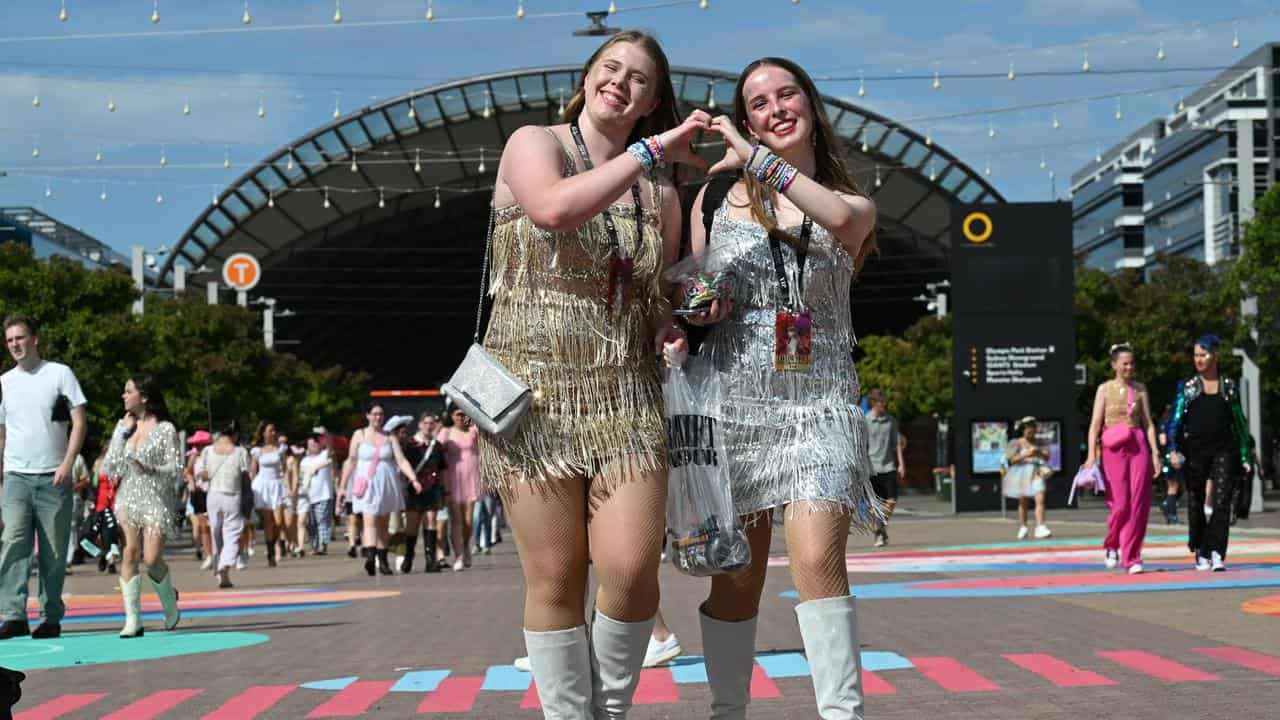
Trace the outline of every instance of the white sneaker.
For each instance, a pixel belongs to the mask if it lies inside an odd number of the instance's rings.
[[[650,637],[642,667],[647,668],[656,667],[667,663],[679,656],[683,651],[676,635],[672,634],[664,641],[658,641],[652,636]]]
[[[214,563],[214,558],[210,555],[206,555],[204,560],[200,567],[201,570],[205,571],[212,570]]]
[[[452,567],[455,572],[459,572],[464,570],[465,566],[463,559],[459,558],[455,562]]]
[[[518,670],[524,672],[531,672],[531,666],[528,655],[514,659],[513,666]]]
[[[1041,524],[1042,525],[1037,525],[1034,531],[1034,537],[1037,539],[1044,539],[1052,536],[1052,532],[1047,525]]]
[[[1212,567],[1210,562],[1208,559],[1201,556],[1197,556],[1195,564],[1195,569],[1199,571],[1209,571]]]
[[[254,545],[250,545],[247,550],[247,554],[249,558],[253,558],[256,552]]]
[[[241,571],[248,569],[247,563],[243,554],[242,554],[237,557],[235,566],[236,570]]]
[[[1019,528],[1017,535],[1017,539],[1021,540],[1026,539],[1030,531],[1028,527],[1024,525]]]
[[[1225,571],[1225,566],[1224,561],[1220,553],[1214,550],[1211,554],[1211,566],[1213,572],[1221,572]]]
[[[1143,565],[1141,561],[1139,561],[1130,566],[1127,571],[1129,575],[1135,575],[1142,574],[1144,571]]]
[[[1106,550],[1105,555],[1104,564],[1107,570],[1115,569],[1118,564],[1118,554],[1112,550]]]
[[[887,529],[882,528],[876,532],[876,538],[874,544],[875,547],[882,547],[886,546],[888,542]]]

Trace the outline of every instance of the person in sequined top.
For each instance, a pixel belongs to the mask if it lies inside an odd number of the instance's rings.
[[[737,279],[731,301],[692,322],[714,323],[699,357],[717,371],[723,396],[722,424],[735,504],[747,527],[753,563],[744,571],[713,576],[709,596],[700,610],[714,717],[743,717],[748,699],[757,616],[768,560],[774,508],[784,510],[791,572],[801,601],[796,610],[822,718],[863,717],[855,608],[843,559],[850,527],[872,533],[884,521],[880,503],[871,486],[866,424],[856,402],[860,393],[851,353],[855,343],[849,297],[852,280],[874,244],[875,204],[857,189],[844,166],[844,156],[812,80],[797,64],[781,58],[764,58],[745,67],[734,94],[734,117],[715,117],[710,130],[724,139],[727,154],[710,172],[746,167],[747,173],[730,190],[706,237],[700,193],[690,223],[692,252],[705,253],[708,272],[733,271]],[[787,346],[781,327],[811,327],[810,368],[792,370],[780,355]],[[781,192],[761,179],[754,167],[784,168],[782,177],[795,177]]]
[[[120,480],[115,503],[115,514],[125,537],[125,545],[119,569],[119,579],[124,600],[126,623],[120,635],[124,639],[143,635],[140,613],[140,564],[144,566],[164,609],[165,629],[172,630],[179,623],[178,594],[173,585],[170,570],[163,558],[165,536],[175,525],[175,489],[184,469],[181,445],[156,378],[149,375],[134,375],[126,382],[122,396],[125,414],[115,428],[104,464],[107,474]]]

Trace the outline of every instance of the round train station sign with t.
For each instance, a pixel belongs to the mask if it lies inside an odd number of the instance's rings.
[[[262,271],[260,263],[253,255],[241,252],[234,254],[227,258],[222,267],[222,280],[230,288],[240,292],[247,292],[257,286],[261,279]]]
[[[1050,507],[1066,504],[1068,480],[1079,464],[1081,429],[1076,410],[1074,304],[1071,207],[1068,203],[1004,203],[958,206],[953,209],[951,238],[954,426],[954,508],[958,511],[1000,509],[1002,500],[1043,487]],[[1004,482],[1005,458],[1019,420],[1028,416],[1037,418],[1035,442],[1048,452],[1031,489]]]

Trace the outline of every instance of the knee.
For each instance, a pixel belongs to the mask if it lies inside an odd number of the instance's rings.
[[[758,569],[754,566],[736,573],[713,576],[710,594],[702,609],[704,613],[715,619],[727,622],[740,622],[752,619],[758,615],[765,571],[763,567]]]
[[[528,558],[524,559],[528,603],[543,608],[581,608],[584,599],[586,579],[585,560],[580,568],[562,559],[544,558]]]
[[[124,561],[135,564],[141,562],[143,554],[143,548],[138,544],[127,543],[123,551]]]

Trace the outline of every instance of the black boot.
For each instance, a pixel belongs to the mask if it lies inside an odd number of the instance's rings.
[[[400,565],[400,573],[407,574],[412,572],[416,550],[417,540],[416,536],[406,536],[406,545],[405,554]]]
[[[434,528],[430,528],[425,531],[423,541],[424,547],[425,567],[425,572],[430,573],[434,573],[440,571],[436,556],[436,536]]]
[[[29,635],[30,631],[28,622],[24,620],[7,620],[0,624],[0,640]]]
[[[364,567],[368,575],[373,576],[376,574],[375,555],[374,549],[370,548],[363,548],[362,551],[365,557]]]
[[[271,542],[266,543],[267,563],[268,567],[277,567],[276,556],[275,543]]]
[[[376,552],[379,573],[383,575],[390,575],[394,574],[392,569],[389,564],[388,559],[388,550],[384,548],[379,548]]]

